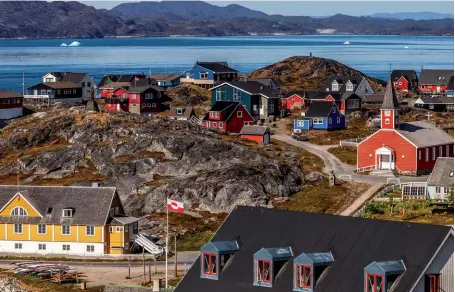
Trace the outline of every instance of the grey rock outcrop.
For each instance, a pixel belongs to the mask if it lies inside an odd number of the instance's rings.
[[[5,292],[29,292],[29,290],[26,290],[20,287],[19,283],[16,279],[12,278],[0,278],[0,291]]]

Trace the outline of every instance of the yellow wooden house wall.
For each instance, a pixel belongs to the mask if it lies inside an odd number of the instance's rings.
[[[12,201],[5,207],[3,209],[0,213],[0,216],[10,216],[11,214],[12,209],[19,206],[24,208],[27,211],[28,217],[42,217],[38,212],[34,210],[34,209],[26,200],[22,195],[16,195]]]

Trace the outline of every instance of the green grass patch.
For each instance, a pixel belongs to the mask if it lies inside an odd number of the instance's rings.
[[[332,154],[342,161],[344,163],[352,165],[356,165],[357,163],[357,149],[356,147],[348,146],[342,146],[340,147],[336,147],[330,148],[329,147],[328,152]]]
[[[215,232],[214,230],[206,230],[208,231],[196,232],[189,232],[177,238],[177,250],[180,251],[197,251],[211,239]]]

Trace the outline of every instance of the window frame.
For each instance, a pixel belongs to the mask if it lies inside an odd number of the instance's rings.
[[[436,147],[432,147],[432,160],[435,161],[436,159]]]
[[[243,113],[240,109],[238,112],[237,110],[237,118],[242,118],[243,117]]]
[[[47,233],[47,225],[45,224],[37,224],[37,234],[42,235],[48,234]],[[44,232],[40,232],[43,231],[39,228],[42,227],[44,228]]]
[[[425,275],[425,292],[438,292],[442,291],[440,289],[440,274],[428,274],[430,275]],[[428,286],[429,290],[427,291],[427,286],[426,281],[430,281],[428,282]],[[434,282],[432,283],[430,282],[432,278]],[[433,284],[433,287],[431,287],[431,284]]]
[[[366,287],[365,291],[368,292],[384,292],[384,279],[383,275],[377,274],[373,274],[367,273],[366,276],[366,280],[365,287]],[[373,277],[374,279],[373,286],[373,290],[369,290],[369,285],[368,287],[369,281],[369,277]],[[377,290],[377,279],[380,278],[382,283],[381,287],[380,285],[380,290]]]
[[[272,272],[271,266],[271,262],[270,260],[266,260],[256,259],[256,273],[255,277],[256,283],[272,284],[272,279],[271,270]],[[268,263],[268,280],[264,280],[265,272],[265,268],[264,270],[265,263]],[[259,270],[260,263],[261,262],[263,268],[262,270],[261,281],[259,281],[259,276],[260,268]]]
[[[47,249],[47,245],[44,243],[39,243],[38,246],[38,250],[41,251],[46,251]]]
[[[86,226],[85,231],[85,235],[88,236],[95,236],[95,226],[93,225],[86,225],[85,228]],[[92,229],[91,231],[93,232],[89,233],[89,230]]]
[[[61,227],[61,235],[66,236],[70,236],[71,234],[71,225],[66,224],[62,224]],[[69,233],[64,233],[65,227],[69,227],[68,228]]]
[[[450,157],[450,145],[446,145],[446,157]]]
[[[313,274],[313,267],[308,265],[298,264],[296,264],[295,267],[295,280],[296,280],[295,284],[295,288],[302,289],[311,289],[313,280],[312,278]],[[304,284],[306,283],[300,283],[301,278],[302,274],[306,269],[309,269],[309,284],[307,285]]]
[[[300,127],[304,127],[305,121],[306,120],[297,120],[297,126]]]
[[[318,125],[322,125],[323,123],[323,119],[321,118],[313,118],[312,121],[313,119],[313,124]]]
[[[201,272],[203,275],[212,276],[217,276],[218,274],[219,269],[218,264],[218,258],[217,254],[213,253],[203,252],[202,255],[202,263]],[[207,272],[205,272],[205,268],[204,270],[205,264],[205,259],[206,257],[210,257],[209,258],[207,269]],[[213,274],[212,269],[212,258],[216,259],[215,260],[215,268],[216,270]]]
[[[223,122],[219,122],[219,128],[222,129],[223,127]]]
[[[16,234],[23,234],[23,224],[21,223],[14,223],[13,228],[13,233]],[[20,231],[16,231],[19,229],[20,229]],[[16,227],[20,227],[21,228],[16,228]]]
[[[72,209],[67,208],[69,209],[62,209],[62,217],[65,218],[72,218],[74,215],[74,210]],[[64,214],[66,213],[64,212],[69,212],[70,215],[69,216]]]
[[[23,245],[21,244],[23,243],[14,243],[14,249],[18,249],[22,250]]]
[[[93,245],[86,245],[86,251],[87,253],[91,253],[95,252],[95,246]]]
[[[429,148],[425,148],[425,161],[428,162],[429,160]]]
[[[339,117],[337,117],[337,124],[341,123],[341,118]]]
[[[122,232],[121,227],[120,226],[116,226],[116,232],[118,233]]]
[[[10,216],[15,217],[27,217],[28,215],[28,213],[26,209],[21,206],[17,206],[13,208],[10,213]],[[19,210],[16,212],[18,213],[17,215],[12,213],[15,213],[15,210]],[[22,213],[24,214],[21,214]]]
[[[71,249],[70,244],[62,244],[62,251],[71,251]]]

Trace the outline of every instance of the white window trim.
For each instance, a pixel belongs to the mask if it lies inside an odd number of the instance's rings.
[[[44,243],[39,243],[38,245],[38,249],[39,251],[43,251],[47,250],[47,245]]]
[[[22,249],[22,243],[14,243],[14,249]]]
[[[299,127],[303,127],[304,125],[304,120],[297,120],[297,126]]]
[[[24,217],[28,216],[28,213],[26,209],[21,206],[16,206],[18,207],[15,207],[11,210],[10,215],[10,216],[17,217]],[[18,215],[13,215],[13,214],[15,210],[18,210]],[[22,210],[25,215],[20,215],[21,212]]]
[[[425,148],[425,161],[428,162],[429,160],[429,148]]]
[[[116,227],[116,232],[119,233],[121,232],[121,227],[119,226]]]
[[[113,233],[114,229],[113,226],[109,226],[109,233]]]
[[[313,120],[313,124],[314,124],[318,125],[323,124],[323,119],[319,118],[314,118]]]
[[[70,244],[62,244],[62,251],[71,251],[71,247]],[[67,247],[67,249],[64,248]]]
[[[422,160],[421,159],[422,154],[421,156],[421,150],[418,150],[418,160]]]
[[[71,225],[67,225],[63,224],[61,226],[61,235],[66,236],[72,235],[71,234]],[[69,233],[67,234],[63,233],[64,227],[64,226],[68,226],[69,228]]]
[[[177,110],[176,108],[176,113],[180,115],[183,114],[183,109],[178,108]]]
[[[37,234],[44,235],[48,234],[47,233],[47,228],[46,224],[37,224]],[[40,228],[38,227],[43,226],[44,226],[44,231],[45,231],[44,233],[40,232]]]
[[[90,253],[95,252],[95,246],[93,245],[86,245],[86,252]]]
[[[436,147],[432,147],[432,159],[433,161],[436,160]]]
[[[243,112],[241,111],[237,111],[237,116],[238,118],[242,118],[243,116]]]
[[[74,210],[72,209],[63,209],[62,212],[62,217],[67,218],[72,218],[74,215]],[[71,215],[69,216],[65,215],[66,210],[67,211],[69,211]]]
[[[13,233],[16,234],[23,234],[23,224],[21,223],[14,223],[13,226]],[[16,232],[16,226],[20,226],[20,232]]]
[[[85,228],[86,226],[85,231],[85,235],[88,236],[95,236],[95,226],[93,225],[86,225]],[[91,227],[93,228],[93,234],[88,234],[88,230],[90,226]]]
[[[221,122],[219,122],[219,128],[223,128],[223,123]]]

